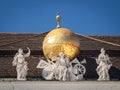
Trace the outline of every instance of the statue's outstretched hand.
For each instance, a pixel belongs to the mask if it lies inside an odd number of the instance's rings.
[[[31,49],[29,47],[25,47],[29,50]]]
[[[28,57],[29,57],[31,52],[29,47],[25,47],[28,49],[28,52],[23,56]]]

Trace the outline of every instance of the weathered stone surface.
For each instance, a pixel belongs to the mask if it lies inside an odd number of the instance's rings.
[[[25,81],[21,82],[17,81],[15,82],[0,82],[0,90],[120,90],[120,82],[117,81],[113,82],[114,81],[110,82],[112,81],[106,82],[107,81],[103,82],[89,81],[70,82],[66,82],[52,81]]]

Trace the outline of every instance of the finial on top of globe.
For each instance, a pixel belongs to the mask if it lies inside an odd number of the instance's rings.
[[[80,51],[80,42],[76,34],[70,30],[66,28],[62,28],[60,25],[60,21],[61,17],[60,18],[60,13],[58,13],[56,17],[57,23],[57,28],[56,28],[52,30],[50,30],[50,31],[45,37],[43,41],[43,47],[42,45],[44,55],[47,59],[51,60],[51,56],[50,54],[52,51],[52,55],[57,57],[58,55],[59,57],[59,53],[62,52],[71,60],[72,60],[78,56]]]
[[[60,25],[61,15],[60,17],[60,12],[57,12],[56,21],[57,19],[57,27],[55,28],[60,28],[61,26]]]

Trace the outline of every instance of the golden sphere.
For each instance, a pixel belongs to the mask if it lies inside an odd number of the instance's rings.
[[[43,52],[46,58],[51,60],[50,52],[52,52],[54,57],[55,55],[56,57],[59,56],[59,53],[62,52],[68,57],[71,59],[69,60],[72,60],[79,54],[80,50],[80,43],[78,39],[74,33],[70,30],[65,28],[59,28],[55,29],[49,32],[44,39],[43,44]]]

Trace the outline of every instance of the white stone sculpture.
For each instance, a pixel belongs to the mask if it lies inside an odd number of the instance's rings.
[[[19,49],[15,56],[14,55],[14,59],[12,63],[13,66],[16,66],[17,76],[17,80],[26,80],[27,73],[28,69],[28,64],[25,60],[25,58],[30,56],[30,50],[27,46],[28,51],[29,52],[25,54],[23,53],[23,49],[19,48]]]
[[[111,60],[110,62],[109,57],[105,52],[104,48],[101,48],[101,53],[99,55],[97,60],[96,58],[96,64],[97,62],[98,66],[96,69],[97,72],[99,77],[98,80],[110,80],[109,74],[109,70],[112,65]]]
[[[73,73],[70,73],[70,80],[72,81],[83,80],[83,76],[86,72],[86,68],[81,64],[85,64],[86,63],[86,59],[83,59],[80,63],[76,57],[74,60],[72,60],[71,64],[76,64],[72,67],[72,71],[69,71]]]
[[[71,81],[82,80],[83,78],[84,73],[85,75],[86,70],[84,66],[83,67],[82,63],[86,63],[86,61],[84,60],[81,62],[80,62],[76,59],[72,60],[72,62],[70,62],[69,58],[62,52],[61,51],[58,57],[55,57],[52,52],[50,54],[51,58],[52,56],[51,60],[47,60],[47,61],[41,59],[38,65],[37,64],[37,68],[39,68],[43,69],[42,74],[43,78],[45,78],[47,80],[54,80],[54,79],[62,81]],[[76,65],[72,66],[73,62],[74,64]]]
[[[69,64],[69,58],[66,56],[65,55],[63,52],[60,52],[59,57],[57,62],[58,64],[57,71],[58,69],[58,80],[66,81],[68,78],[68,74],[67,76],[68,72],[67,74],[68,70]]]

